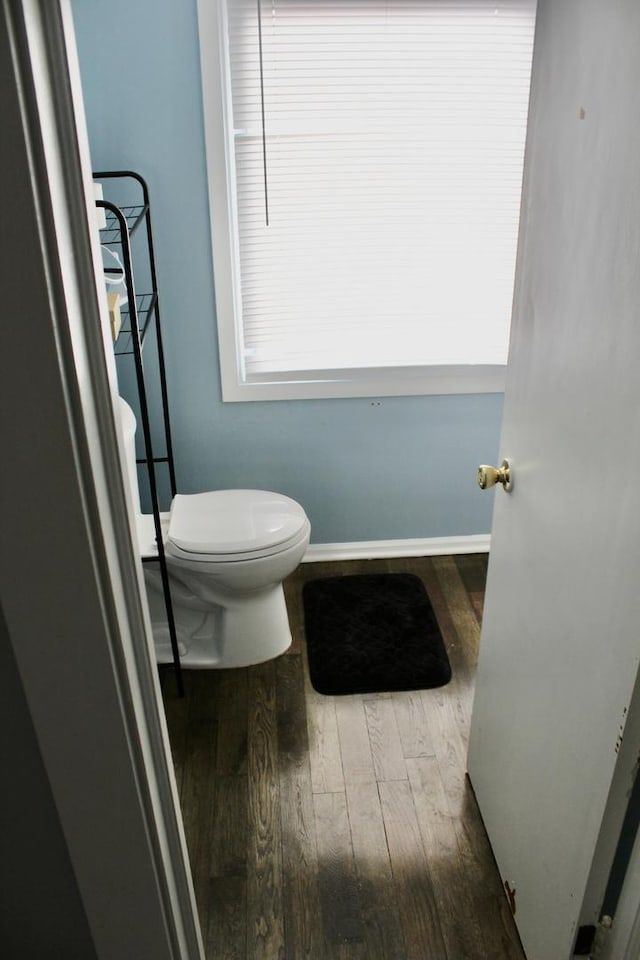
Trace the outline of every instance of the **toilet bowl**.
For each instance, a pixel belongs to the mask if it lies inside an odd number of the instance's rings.
[[[203,668],[243,667],[282,655],[292,642],[282,582],[298,566],[309,544],[310,523],[302,507],[289,497],[268,491],[243,489],[214,491],[188,495],[175,495],[169,515],[163,517],[164,545],[181,664],[186,667]],[[172,660],[161,575],[158,561],[143,564],[158,663]],[[139,511],[138,528],[144,528],[144,517],[141,513],[135,461],[135,417],[122,400],[121,420],[125,437],[127,472],[135,508]]]

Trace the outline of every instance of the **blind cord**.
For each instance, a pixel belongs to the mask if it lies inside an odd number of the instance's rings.
[[[263,61],[262,26],[261,21],[261,0],[257,0],[258,28],[259,61],[260,79],[261,114],[262,134],[263,170],[265,213],[265,226],[269,225],[268,185],[265,116],[264,80]]]

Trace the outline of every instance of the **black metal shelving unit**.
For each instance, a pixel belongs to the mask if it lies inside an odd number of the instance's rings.
[[[172,498],[177,492],[170,422],[152,229],[148,188],[144,179],[135,171],[97,171],[92,174],[95,181],[127,185],[127,193],[133,190],[132,198],[141,202],[119,206],[106,199],[96,201],[97,206],[105,210],[106,227],[100,230],[100,243],[106,247],[120,249],[128,306],[121,311],[122,326],[114,345],[114,351],[117,357],[131,356],[134,363],[145,455],[136,462],[146,465],[148,477],[157,552],[157,557],[142,556],[143,561],[157,560],[160,566],[167,620],[178,692],[183,697],[184,688],[162,531],[156,467],[161,464],[167,465]],[[162,456],[156,455],[153,444],[143,357],[145,340],[152,328],[155,332],[165,446]],[[131,239],[138,230],[143,230],[146,241],[144,245],[151,290],[142,294],[136,293]],[[108,273],[120,273],[119,268],[105,268]]]

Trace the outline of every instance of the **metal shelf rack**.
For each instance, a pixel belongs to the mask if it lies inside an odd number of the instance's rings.
[[[156,468],[158,464],[167,464],[172,498],[177,494],[162,337],[148,187],[145,181],[138,173],[127,170],[114,171],[97,171],[93,173],[94,180],[102,183],[127,184],[127,188],[136,191],[133,198],[141,202],[119,206],[106,199],[96,201],[97,206],[105,210],[106,226],[100,232],[100,242],[105,246],[119,248],[127,294],[127,308],[121,312],[122,325],[114,347],[114,353],[119,357],[131,356],[134,363],[145,455],[136,462],[147,467],[155,537],[156,555],[142,555],[143,562],[153,560],[159,562],[174,667],[179,696],[185,695],[162,530]],[[143,358],[144,345],[147,335],[153,328],[155,332],[165,445],[164,455],[156,455],[153,444]],[[151,290],[137,295],[135,287],[131,239],[139,229],[143,229],[146,241],[144,245]],[[118,268],[105,268],[108,273],[120,273]]]

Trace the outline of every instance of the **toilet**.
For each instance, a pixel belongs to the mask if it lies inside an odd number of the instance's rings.
[[[174,496],[169,514],[161,515],[165,551],[180,658],[183,667],[204,668],[243,667],[277,657],[289,647],[292,640],[281,581],[294,571],[306,552],[310,537],[310,523],[302,507],[288,496],[263,490],[237,489]],[[135,445],[136,420],[130,407],[121,398],[120,407],[126,454],[127,474],[134,506],[141,556],[152,556],[155,537],[152,517],[141,513],[137,475]],[[172,658],[159,562],[145,562],[143,566],[158,662],[170,662]]]

